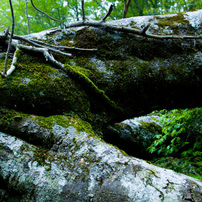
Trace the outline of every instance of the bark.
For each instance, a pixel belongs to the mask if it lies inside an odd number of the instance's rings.
[[[3,97],[0,104],[0,177],[1,181],[0,190],[0,200],[5,201],[23,200],[32,201],[56,200],[67,201],[142,201],[167,201],[200,200],[202,185],[200,181],[150,164],[143,160],[128,156],[124,152],[106,143],[96,136],[103,137],[107,140],[117,141],[122,144],[132,140],[136,145],[134,150],[144,156],[148,142],[138,143],[134,137],[137,121],[133,118],[133,123],[127,126],[119,122],[129,118],[146,114],[156,109],[201,106],[202,80],[201,55],[201,29],[197,23],[201,10],[182,15],[162,16],[149,16],[106,22],[83,21],[70,24],[66,30],[54,29],[22,37],[14,35],[12,43],[13,59],[12,67],[7,73],[14,71],[8,78],[0,78],[0,97]],[[0,49],[3,55],[8,42],[6,35],[0,35]],[[144,136],[140,132],[140,139],[152,141],[153,133],[144,132]],[[127,137],[122,140],[123,130]],[[0,58],[0,66],[3,70],[2,62]],[[131,134],[127,133],[130,125]],[[114,134],[120,136],[118,141]],[[130,146],[130,151],[135,146]],[[139,156],[131,152],[135,157]]]
[[[85,13],[84,4],[84,0],[81,1],[82,9],[82,18],[84,22],[85,20]]]
[[[155,17],[145,17],[145,23],[136,28],[132,27],[133,23],[138,23],[134,21],[139,18],[128,19],[123,26],[120,20],[119,21],[104,23],[103,20],[99,22],[86,21],[72,23],[67,26],[69,28],[84,26],[96,27],[89,29],[87,28],[75,31],[75,43],[77,47],[66,47],[59,44],[50,44],[14,35],[13,38],[19,41],[23,41],[35,47],[30,47],[14,43],[13,47],[18,47],[22,49],[30,51],[45,50],[50,62],[53,62],[51,53],[74,58],[79,56],[83,51],[94,54],[90,58],[96,58],[102,63],[106,70],[105,74],[108,74],[109,82],[107,83],[104,79],[101,83],[101,74],[97,73],[95,78],[91,77],[86,78],[91,86],[96,86],[93,91],[97,91],[98,98],[102,94],[100,90],[104,90],[103,99],[114,110],[121,113],[113,114],[110,118],[112,122],[115,117],[118,120],[147,113],[155,109],[178,107],[195,106],[200,105],[201,101],[199,98],[201,81],[199,74],[200,70],[200,42],[201,38],[200,31],[193,27],[193,30],[182,28],[183,35],[180,35],[180,27],[178,35],[165,35],[163,30],[160,26],[161,20],[159,23],[159,29],[153,30],[159,22],[155,22]],[[56,65],[59,64],[63,67],[64,63],[54,59]],[[62,31],[59,29],[48,32],[53,34]],[[115,63],[103,59],[108,57],[116,61]],[[109,12],[106,14],[106,18],[112,10],[110,6]],[[0,36],[0,39],[5,40],[6,36]],[[82,76],[74,72],[78,76],[74,77],[77,79]],[[89,61],[89,54],[84,57]],[[73,52],[72,54],[65,52],[65,50]],[[138,37],[130,34],[135,34],[143,37]],[[188,23],[186,18],[183,23]],[[108,31],[113,32],[108,36]],[[120,70],[123,75],[118,75]],[[163,17],[157,17],[160,21]],[[119,35],[119,33],[125,33],[125,35]],[[195,34],[190,35],[194,30]],[[89,68],[90,64],[85,64]],[[119,69],[123,66],[123,71]],[[63,110],[61,105],[59,110]],[[116,37],[121,36],[120,40]],[[106,67],[111,65],[113,68]],[[115,101],[116,105],[111,104]],[[174,20],[177,17],[173,15]],[[119,62],[118,58],[123,60]],[[84,81],[85,76],[81,78]],[[186,82],[191,80],[190,84]],[[64,71],[66,75],[69,73]],[[119,108],[123,110],[115,110]],[[191,13],[190,15],[197,16]],[[157,35],[158,32],[163,32]],[[61,32],[61,37],[64,37]]]
[[[45,200],[54,201],[55,199],[63,201],[87,201],[91,200],[100,201],[146,201],[150,202],[157,201],[178,201],[189,200],[196,201],[200,200],[202,189],[202,185],[201,181],[173,171],[155,166],[143,160],[128,156],[127,154],[97,138],[88,127],[82,128],[77,128],[87,124],[76,117],[64,116],[55,116],[44,118],[1,109],[0,114],[11,118],[6,121],[1,118],[0,128],[11,132],[15,130],[15,135],[21,138],[14,137],[8,134],[0,132],[0,143],[1,147],[0,160],[1,165],[0,170],[1,183],[0,188],[0,199],[4,201],[19,201],[23,200],[30,201],[43,201]],[[63,119],[67,120],[61,124],[57,124]]]

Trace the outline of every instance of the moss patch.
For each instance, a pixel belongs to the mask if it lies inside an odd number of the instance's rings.
[[[141,121],[140,124],[141,122],[141,128],[143,128],[143,129],[152,133],[156,133],[161,132],[161,127],[157,124],[153,122],[145,122]]]
[[[43,58],[39,55],[34,56],[26,54],[20,50],[20,56],[16,64],[16,69],[13,74],[9,77],[5,79],[0,78],[1,89],[0,94],[4,99],[2,99],[1,106],[5,106],[22,110],[29,113],[33,113],[43,115],[60,114],[64,112],[67,113],[78,112],[78,114],[86,113],[86,111],[89,111],[89,101],[88,97],[81,87],[71,79],[65,74],[46,63]]]
[[[185,19],[184,14],[182,13],[177,13],[179,14],[169,17],[163,17],[165,18],[157,17],[156,15],[156,19],[159,21],[156,23],[155,24],[164,29],[165,27],[169,27],[173,32],[173,34],[179,34],[186,29],[187,32],[189,32],[193,33],[194,31],[194,29],[192,29],[187,25],[189,25],[189,21]]]
[[[82,132],[82,131],[86,132],[91,135],[94,135],[94,132],[91,125],[87,122],[84,121],[76,115],[71,116],[63,115],[55,115],[53,116],[46,117],[38,116],[32,116],[32,120],[36,121],[42,128],[47,128],[52,129],[52,127],[56,124],[57,124],[65,128],[70,127],[68,126],[73,126],[78,132]]]
[[[97,48],[98,44],[99,45],[97,37],[95,32],[94,29],[85,28],[79,31],[77,31],[75,41],[75,47],[84,48],[84,47],[87,48],[91,49],[92,48]]]

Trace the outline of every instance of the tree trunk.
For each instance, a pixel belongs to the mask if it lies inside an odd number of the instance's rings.
[[[60,201],[113,201],[161,201],[165,200],[174,201],[190,200],[195,201],[200,200],[202,189],[201,181],[150,164],[143,160],[128,156],[122,151],[106,143],[96,136],[102,137],[105,130],[108,126],[132,117],[143,115],[156,109],[173,108],[179,108],[201,106],[202,82],[202,70],[201,35],[200,22],[201,10],[184,14],[164,16],[148,16],[103,22],[85,21],[69,24],[67,30],[54,29],[21,37],[14,35],[12,46],[13,58],[15,70],[8,78],[0,78],[0,111],[0,177],[1,181],[0,190],[0,199],[4,201],[23,200],[40,201],[56,199]],[[0,49],[3,55],[7,42],[5,35],[0,35]],[[0,54],[0,67],[3,71],[2,59]],[[44,39],[39,42],[35,39]],[[122,128],[127,132],[127,127]]]

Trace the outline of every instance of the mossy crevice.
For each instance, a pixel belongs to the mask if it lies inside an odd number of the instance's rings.
[[[53,129],[56,124],[66,129],[70,126],[72,126],[77,130],[78,134],[81,132],[86,132],[87,134],[95,137],[96,136],[94,131],[89,123],[84,121],[76,115],[72,116],[62,115],[57,115],[46,117],[27,114],[4,108],[0,108],[0,131],[13,135],[12,134],[31,143],[42,147],[46,149],[51,147],[55,142],[57,138],[57,134],[53,135]]]
[[[108,107],[106,108],[112,109],[113,112],[114,110],[119,113],[122,113],[122,109],[116,105],[116,103],[109,98],[105,93],[104,91],[99,89],[92,81],[91,79],[90,79],[84,74],[80,71],[78,71],[78,68],[76,68],[67,64],[65,66],[67,74],[71,76],[71,77],[75,79],[88,91],[94,94],[97,98],[97,99],[102,101]]]

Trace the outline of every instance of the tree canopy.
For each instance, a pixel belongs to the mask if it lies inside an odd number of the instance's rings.
[[[179,0],[181,1],[173,0],[132,0],[129,5],[126,17],[140,16],[145,15],[153,15],[170,13],[187,11],[194,10],[202,8],[202,4],[200,0]],[[37,32],[54,27],[60,26],[60,23],[53,21],[41,13],[36,11],[31,4],[30,0],[13,0],[12,3],[13,3],[15,18],[15,34],[22,35],[30,33]],[[77,21],[82,19],[81,1],[77,0],[63,1],[65,0],[46,0],[42,1],[38,0],[33,0],[34,4],[41,10],[49,15],[54,18],[60,20],[68,25],[68,22]],[[112,3],[114,7],[113,11],[110,16],[108,20],[113,19],[119,19],[123,17],[124,6],[127,1],[115,1],[109,0],[105,1],[97,0],[89,0],[85,2],[85,13],[86,19],[92,19],[96,20],[101,19],[106,12],[110,4]],[[0,0],[0,31],[4,31],[8,26],[11,27],[12,21],[9,2],[5,0]],[[27,25],[29,21],[29,31]]]

